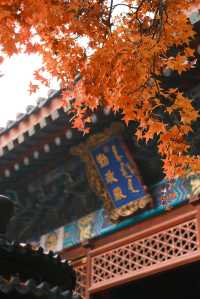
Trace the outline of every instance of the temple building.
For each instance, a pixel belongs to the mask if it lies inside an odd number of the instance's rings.
[[[156,148],[156,140],[151,140],[147,144],[143,141],[137,142],[133,135],[136,125],[133,123],[127,127],[122,123],[120,114],[114,114],[106,108],[94,112],[92,116],[93,123],[90,134],[84,135],[71,127],[70,118],[63,104],[61,91],[50,90],[48,98],[39,98],[36,106],[28,106],[25,114],[18,114],[15,121],[8,121],[7,126],[0,131],[0,193],[9,197],[14,202],[14,210],[6,231],[7,240],[19,242],[28,242],[36,248],[41,246],[45,252],[57,251],[63,258],[71,261],[77,276],[76,292],[83,298],[114,299],[122,298],[125,294],[143,298],[147,296],[151,298],[198,298],[200,289],[200,173],[192,174],[182,179],[166,180],[162,171],[162,162]],[[163,73],[163,87],[177,87],[192,99],[199,110],[200,86],[200,60],[199,55],[200,39],[198,35],[192,43],[197,55],[196,67],[180,76],[169,70]],[[191,150],[192,154],[200,154],[200,122],[194,124]],[[200,22],[194,22],[195,29],[199,35]],[[159,117],[163,117],[161,110]]]

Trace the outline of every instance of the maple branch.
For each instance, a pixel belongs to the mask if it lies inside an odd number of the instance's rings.
[[[135,9],[135,11],[138,7],[137,6],[133,6],[123,3],[120,3],[113,5],[112,10],[113,11],[116,7],[120,6],[124,6],[129,8],[130,9]]]
[[[165,3],[164,4],[163,0],[160,1],[155,13],[152,26],[153,30],[153,35],[152,33],[153,39],[157,34],[158,36],[157,42],[158,40],[158,43],[161,37],[163,26],[163,16],[165,11],[166,13],[166,7]]]
[[[158,94],[160,94],[160,87],[158,81],[157,82],[156,78],[153,78],[154,81],[157,89]]]
[[[109,12],[108,18],[108,22],[110,31],[111,31],[112,23],[111,25],[111,21],[113,6],[113,1],[115,0],[111,0]]]
[[[140,31],[142,35],[142,23],[138,16],[139,11],[142,7],[144,3],[146,0],[142,0],[138,7],[137,8],[135,13],[137,22],[139,23]]]

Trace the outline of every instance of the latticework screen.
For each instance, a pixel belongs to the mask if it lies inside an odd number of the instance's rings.
[[[73,266],[76,272],[76,289],[75,291],[84,299],[86,298],[87,279],[87,265],[86,263],[82,263],[76,266],[76,265]]]
[[[114,249],[106,251],[105,252],[92,257],[91,264],[92,262],[91,277],[90,283],[92,288],[96,287],[103,284],[107,284],[115,279],[122,279],[127,276],[134,276],[149,269],[157,267],[162,263],[172,262],[187,255],[195,254],[199,248],[197,237],[197,224],[196,220],[191,220],[149,236],[135,241],[131,241],[125,245],[116,247]]]

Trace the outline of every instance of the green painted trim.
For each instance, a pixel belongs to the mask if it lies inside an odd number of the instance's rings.
[[[97,237],[102,237],[113,233],[124,228],[132,225],[145,220],[159,215],[165,212],[166,212],[166,208],[163,206],[159,206],[155,208],[147,211],[146,211],[139,215],[135,215],[134,217],[127,219],[117,224],[116,224],[104,229],[103,228],[100,236]],[[169,206],[176,207],[185,203],[187,203],[188,200],[174,200]]]

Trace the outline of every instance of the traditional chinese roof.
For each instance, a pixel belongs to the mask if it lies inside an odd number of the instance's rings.
[[[25,246],[16,242],[12,243],[2,238],[0,241],[0,276],[2,276],[10,281],[11,277],[18,276],[20,280],[25,282],[31,279],[34,279],[36,286],[44,282],[48,284],[50,288],[57,286],[62,290],[66,290],[73,291],[75,287],[75,273],[72,268],[67,261],[62,261],[59,255],[57,255],[52,252],[45,254],[42,248],[36,249],[32,249],[31,245],[27,244]]]
[[[73,269],[67,261],[62,260],[60,256],[55,254],[51,251],[47,254],[44,253],[42,248],[34,249],[28,244],[22,244],[15,242],[10,242],[5,239],[6,226],[12,213],[12,207],[13,205],[8,198],[0,196],[0,225],[1,229],[0,244],[0,298],[19,298],[28,299],[39,297],[42,299],[46,299],[50,298],[55,299],[78,299],[77,295],[73,294],[73,290],[75,289],[76,279],[75,273]],[[8,212],[9,214],[6,219],[1,217]]]
[[[64,291],[60,288],[56,286],[51,288],[48,283],[44,282],[38,284],[37,285],[33,279],[30,279],[26,281],[20,281],[19,277],[17,276],[11,277],[11,279],[7,280],[1,276],[0,277],[0,295],[2,299],[7,297],[7,299],[11,298],[36,299],[34,298],[47,299],[49,298],[54,299],[80,299],[80,298],[77,294],[73,294],[72,292],[68,290],[64,290]]]
[[[49,98],[46,99],[40,98],[37,106],[27,106],[27,114],[18,114],[16,121],[8,121],[7,127],[2,129],[0,132],[0,183],[5,178],[16,177],[19,172],[23,175],[28,166],[31,173],[32,171],[30,165],[37,168],[41,160],[43,164],[53,160],[51,155],[59,157],[60,152],[67,152],[70,146],[80,142],[86,138],[82,133],[72,129],[69,116],[66,112],[66,110],[61,100],[61,91],[51,91]],[[98,118],[104,116],[101,123],[100,131],[102,127],[106,127],[111,120],[110,111],[98,112],[98,116],[94,112],[93,117],[94,126],[98,122]]]
[[[36,133],[35,130],[38,126],[41,128],[45,127],[46,125],[47,118],[54,120],[59,117],[59,112],[55,113],[61,108],[62,104],[60,100],[60,91],[50,90],[48,98],[38,98],[36,106],[28,105],[26,108],[26,113],[17,113],[15,120],[8,120],[5,128],[0,128],[0,141],[1,155],[2,157],[7,150],[12,150],[17,144],[21,144],[27,136],[32,136]]]

